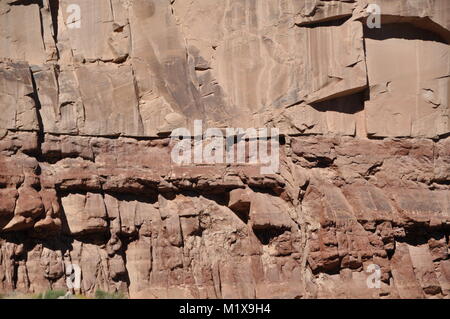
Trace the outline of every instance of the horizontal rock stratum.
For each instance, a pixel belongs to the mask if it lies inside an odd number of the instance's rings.
[[[450,45],[450,1],[446,0],[223,0],[0,0],[0,294],[41,292],[66,288],[66,269],[76,264],[82,271],[79,292],[91,296],[98,290],[121,293],[132,298],[450,298]],[[261,172],[261,163],[248,162],[175,164],[172,157],[175,142],[170,133],[179,128],[190,130],[199,119],[205,128],[278,128],[279,168],[273,175]],[[252,138],[240,140],[238,134],[231,139],[231,148],[251,149]],[[371,7],[380,8],[380,26],[373,29]]]

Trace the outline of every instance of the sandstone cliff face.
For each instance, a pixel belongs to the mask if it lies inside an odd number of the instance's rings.
[[[15,291],[29,293],[66,288],[66,267],[74,263],[82,268],[81,292],[92,295],[97,289],[122,292],[133,298],[450,298],[450,135],[449,80],[450,2],[446,0],[300,0],[226,0],[0,0],[0,294]],[[175,165],[170,156],[175,143],[168,135],[178,127],[192,127],[194,120],[203,120],[205,127],[277,127],[281,135],[278,174],[262,174],[258,164]],[[369,3],[381,7],[381,29],[367,27]],[[367,285],[372,264],[380,268],[380,287]]]

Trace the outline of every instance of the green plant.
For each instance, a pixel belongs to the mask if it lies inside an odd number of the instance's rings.
[[[57,299],[57,298],[65,295],[66,293],[66,291],[62,290],[49,290],[45,292],[37,294],[35,298],[38,299]]]
[[[34,299],[35,297],[34,295],[21,293],[19,292],[12,292],[10,293],[2,294],[0,295],[0,299]]]
[[[124,299],[124,295],[120,292],[117,292],[111,293],[100,290],[97,290],[95,293],[95,298],[98,299]]]

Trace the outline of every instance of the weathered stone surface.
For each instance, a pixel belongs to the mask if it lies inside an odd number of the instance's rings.
[[[379,31],[368,31],[368,36],[365,40],[367,56],[368,79],[370,86],[370,100],[365,103],[367,119],[367,133],[376,136],[412,136],[433,137],[448,133],[449,129],[449,114],[448,99],[449,51],[448,44],[437,41],[431,32],[412,28],[404,24],[394,24],[385,26]],[[440,57],[437,59],[430,59],[431,56]],[[400,33],[405,38],[400,38]],[[384,58],[389,55],[389,59]]]
[[[296,20],[295,20],[298,25],[310,25],[314,23],[318,23],[348,17],[350,17],[355,7],[355,0],[339,0],[335,1],[311,0],[306,0],[298,3],[296,9],[298,13],[296,15]]]
[[[106,211],[102,196],[99,194],[87,193],[86,195],[80,194],[70,194],[67,196],[61,198],[62,204],[67,222],[68,229],[70,234],[75,235],[92,232],[102,232],[102,230],[106,230],[107,225],[106,218]]]
[[[126,59],[129,53],[130,45],[131,41],[130,36],[130,29],[125,16],[127,10],[124,5],[125,1],[120,0],[110,1],[106,0],[94,1],[81,0],[71,1],[64,0],[59,2],[59,8],[61,11],[63,20],[69,23],[58,24],[58,32],[63,38],[67,38],[73,55],[74,59],[84,59],[90,62],[101,60],[102,61],[112,61]],[[79,11],[81,14],[79,28],[75,27],[78,19],[71,18],[74,12],[74,6],[79,6]],[[96,36],[92,37],[93,32]]]
[[[2,116],[0,120],[0,129],[10,129],[35,130],[39,129],[38,118],[35,101],[33,95],[32,78],[28,64],[24,63],[0,63],[0,100],[2,107]]]
[[[413,4],[405,0],[394,3],[384,0],[372,2],[382,8],[382,32],[364,26],[368,1],[276,1],[269,3],[241,3],[237,1],[214,5],[206,1],[153,1],[78,1],[32,2],[29,6],[18,2],[2,3],[4,42],[1,46],[3,58],[15,61],[27,61],[33,68],[43,127],[45,132],[91,135],[155,136],[189,124],[193,118],[206,120],[211,125],[247,127],[251,124],[264,125],[276,119],[277,125],[288,133],[304,133],[372,136],[410,136],[433,137],[449,133],[447,93],[448,73],[449,5],[443,0]],[[28,21],[32,30],[13,27],[19,16]],[[368,98],[361,92],[366,89],[370,91]],[[41,26],[42,34],[34,34]],[[409,105],[414,105],[414,112],[410,112]],[[432,55],[441,59],[426,59]]]
[[[0,49],[0,58],[4,59],[6,58],[18,61],[27,61],[31,64],[38,65],[45,63],[46,59],[44,40],[41,33],[41,27],[42,23],[40,15],[40,9],[37,1],[28,5],[12,5],[13,1],[2,1],[0,5],[0,28],[1,32]]]
[[[99,289],[139,298],[450,298],[450,175],[449,76],[450,6],[448,1],[334,0],[215,1],[195,0],[102,0],[18,1],[0,1],[0,255],[0,293],[39,293],[51,289],[66,289],[66,271],[71,263],[82,269],[81,294],[92,295]],[[176,164],[171,155],[177,142],[167,136],[180,127],[192,128],[194,120],[204,120],[203,128],[275,127],[280,129],[279,167],[274,174],[263,174],[260,163],[249,163],[257,158],[245,154],[246,162]],[[381,11],[381,29],[368,28],[368,4],[379,4]],[[238,137],[229,139],[232,149],[251,148],[257,140]],[[198,144],[191,138],[199,132],[182,137],[189,146]]]
[[[285,205],[284,201],[277,197],[273,197],[259,193],[255,193],[251,195],[252,201],[250,207],[250,213],[249,215],[252,227],[255,229],[266,229],[271,228],[286,229],[290,229],[292,222],[287,212],[288,207]]]
[[[372,1],[364,0],[358,0],[358,5],[361,7],[365,7],[368,3],[380,5],[382,18],[385,22],[395,22],[408,21],[420,26],[427,27],[434,31],[444,35],[450,30],[450,22],[448,14],[449,4],[446,0],[428,0],[412,2],[407,0],[392,1],[388,0],[376,0]],[[428,23],[427,18],[431,20],[432,23]]]
[[[179,167],[172,171],[163,169],[169,160],[169,144],[162,141],[147,142],[126,138],[103,138],[45,135],[40,162],[14,145],[30,135],[18,132],[7,134],[1,157],[2,237],[5,243],[13,236],[27,230],[32,236],[28,241],[45,241],[48,236],[70,235],[77,239],[89,238],[94,242],[89,246],[66,246],[64,240],[56,241],[60,250],[74,256],[71,262],[80,262],[86,275],[82,291],[92,294],[97,289],[126,292],[131,297],[169,298],[176,297],[331,297],[444,297],[448,295],[448,282],[445,269],[448,258],[449,191],[441,176],[429,162],[444,163],[446,152],[430,150],[445,150],[446,140],[435,142],[424,140],[362,140],[350,138],[300,137],[290,138],[288,144],[291,154],[281,160],[280,181],[275,183],[248,167],[232,166],[218,174],[219,167]],[[38,255],[30,252],[28,263],[1,264],[5,271],[2,289],[9,291],[14,288],[26,291],[42,291],[50,287]],[[366,271],[370,263],[381,267],[381,289],[375,291],[367,288],[366,280],[371,273]],[[34,274],[12,281],[7,276],[7,267]],[[233,261],[232,266],[217,266],[222,260]],[[238,270],[246,265],[252,270],[241,274]],[[290,192],[278,197],[275,193],[285,190]],[[55,262],[63,263],[62,257],[55,256]],[[415,241],[429,243],[416,247]],[[294,206],[293,194],[299,198]],[[194,289],[192,282],[202,283]],[[408,249],[401,249],[406,241]]]

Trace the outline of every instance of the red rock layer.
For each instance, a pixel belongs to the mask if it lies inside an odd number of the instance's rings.
[[[64,263],[75,263],[82,267],[82,292],[89,294],[97,290],[122,291],[132,297],[179,298],[350,297],[398,298],[448,297],[450,292],[449,230],[450,226],[450,194],[448,182],[450,171],[450,140],[404,139],[371,140],[346,137],[329,138],[317,136],[287,137],[281,151],[280,174],[260,175],[258,167],[249,165],[180,167],[168,163],[172,145],[168,139],[145,140],[46,135],[39,141],[37,133],[9,132],[0,142],[0,228],[0,288],[2,292],[13,291],[34,292],[65,287]],[[367,281],[371,273],[366,270],[372,263],[381,268],[381,288],[368,288]]]

